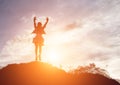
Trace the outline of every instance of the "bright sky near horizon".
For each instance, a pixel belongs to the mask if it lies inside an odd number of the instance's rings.
[[[0,0],[0,55],[0,66],[3,66],[12,63],[28,62],[34,60],[34,46],[32,42],[32,38],[35,36],[30,33],[33,31],[33,17],[37,15],[38,21],[40,21],[44,24],[46,17],[47,17],[51,18],[45,30],[46,31],[46,35],[44,35],[45,41],[45,46],[43,47],[42,60],[42,61],[47,62],[49,62],[56,65],[68,66],[68,67],[81,65],[85,65],[89,63],[94,63],[108,71],[110,75],[114,78],[118,78],[120,79],[120,39],[120,10],[119,12],[120,6],[120,0]]]

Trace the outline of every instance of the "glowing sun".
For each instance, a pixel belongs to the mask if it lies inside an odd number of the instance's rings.
[[[56,66],[59,66],[60,64],[61,59],[59,53],[58,52],[54,50],[55,51],[51,50],[53,51],[49,51],[47,54],[47,59],[48,63],[50,63]]]

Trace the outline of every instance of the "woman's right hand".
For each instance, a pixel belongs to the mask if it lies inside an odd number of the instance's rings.
[[[34,18],[34,22],[36,19],[36,15]]]

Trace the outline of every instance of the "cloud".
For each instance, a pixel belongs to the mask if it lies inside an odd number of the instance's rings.
[[[71,31],[75,29],[82,28],[82,23],[78,22],[80,23],[76,22],[72,22],[74,23],[67,24],[64,28],[64,31]]]
[[[7,41],[7,42],[0,54],[0,56],[2,59],[0,62],[1,64],[1,62],[5,65],[9,63],[13,63],[13,62],[17,63],[23,61],[30,61],[30,57],[32,59],[33,54],[34,56],[33,52],[34,53],[33,49],[34,51],[32,43],[32,36],[27,34],[26,35],[18,36],[15,37],[11,40]]]

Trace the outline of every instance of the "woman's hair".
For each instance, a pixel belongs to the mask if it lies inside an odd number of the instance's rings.
[[[40,26],[41,28],[42,24],[41,21],[40,23],[39,21],[37,26]]]

